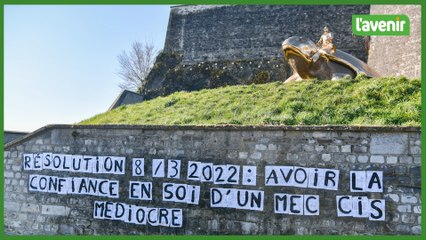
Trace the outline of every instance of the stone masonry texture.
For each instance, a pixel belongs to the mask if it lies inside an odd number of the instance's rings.
[[[217,61],[247,59],[257,59],[277,57],[283,57],[280,49],[283,41],[287,38],[294,35],[305,36],[316,42],[322,34],[323,28],[326,24],[335,34],[335,43],[337,48],[348,52],[366,61],[367,53],[362,38],[352,36],[351,25],[351,14],[369,14],[369,5],[249,5],[185,6],[172,7],[170,15],[164,51],[168,52],[183,51],[183,63],[189,64],[205,61]]]
[[[371,14],[404,14],[408,16],[410,20],[410,36],[372,36],[371,38],[369,54],[368,60],[368,64],[375,69],[382,75],[387,76],[405,76],[411,78],[420,78],[421,74],[421,9],[421,5],[371,5]]]
[[[121,92],[121,93],[113,103],[108,110],[111,110],[123,105],[136,104],[134,103],[142,102],[143,100],[143,96],[139,94],[128,90],[125,90]]]
[[[177,126],[89,126],[53,125],[41,129],[19,140],[5,145],[4,157],[4,232],[10,235],[143,235],[148,234],[239,235],[243,234],[258,235],[415,235],[421,234],[420,128],[400,127],[275,127],[213,126],[209,127]],[[154,227],[93,218],[93,204],[95,200],[109,200],[105,198],[82,195],[63,195],[28,191],[28,174],[40,174],[67,177],[97,177],[90,174],[63,172],[54,172],[50,170],[34,171],[23,170],[23,154],[44,152],[69,154],[126,156],[126,175],[103,175],[98,178],[120,180],[120,198],[112,201],[138,205],[183,209],[183,228]],[[210,162],[216,164],[229,164],[257,166],[257,186],[246,186],[238,185],[226,187],[260,190],[265,191],[264,211],[253,211],[210,207],[208,188],[222,186],[211,183],[203,183],[186,181],[187,161]],[[283,187],[264,186],[264,169],[265,165],[281,165],[340,169],[339,187],[337,191]],[[367,196],[371,198],[386,200],[386,221],[370,221],[364,218],[336,217],[335,195]],[[282,215],[273,213],[273,194],[279,192],[320,195],[320,216],[309,216]],[[182,179],[153,179],[150,174],[138,179],[131,176],[131,158],[144,157],[148,167],[153,158],[178,159],[182,161]],[[200,185],[201,189],[199,205],[165,202],[161,198],[161,182],[173,182]],[[384,193],[351,193],[349,187],[349,174],[350,170],[372,170],[383,171]],[[153,181],[153,201],[132,200],[128,198],[128,180]],[[152,170],[147,167],[146,172]]]
[[[25,132],[21,132],[9,131],[4,131],[3,136],[4,136],[3,141],[4,139],[4,144],[6,144],[18,138],[25,136],[25,135],[29,133]]]

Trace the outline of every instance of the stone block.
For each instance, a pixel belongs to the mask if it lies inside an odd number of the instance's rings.
[[[325,138],[329,136],[327,132],[313,132],[312,137],[315,138]]]
[[[421,147],[419,146],[410,146],[410,154],[419,155],[421,154]]]
[[[394,202],[398,203],[400,198],[399,199],[399,195],[397,194],[384,194],[386,195],[384,196],[389,198]]]
[[[238,158],[238,152],[236,151],[229,151],[227,155],[228,160],[229,159],[233,159]]]
[[[18,165],[12,165],[12,170],[15,171],[22,171],[22,166]]]
[[[239,158],[242,159],[246,159],[248,156],[248,152],[239,152]]]
[[[391,155],[400,154],[404,154],[408,152],[408,134],[398,133],[400,134],[384,133],[376,133],[371,135],[370,152],[373,154],[387,154]]]
[[[12,221],[10,224],[13,228],[18,229],[22,228],[23,227],[27,227],[24,225],[26,225],[23,221],[19,221],[20,220],[16,221]],[[19,233],[19,230],[18,231]]]
[[[418,202],[417,197],[413,195],[408,195],[405,194],[401,195],[401,202],[403,203],[407,203],[414,204]]]
[[[263,144],[256,144],[255,146],[255,150],[267,150],[267,145]]]
[[[354,146],[353,147],[353,152],[356,153],[367,153],[368,149],[367,146],[363,146],[358,145]]]
[[[411,232],[411,227],[409,225],[405,224],[399,224],[401,225],[396,225],[396,226],[395,230],[399,233],[401,234],[402,233],[406,235],[406,234],[410,234]]]
[[[314,150],[314,146],[310,145],[303,145],[302,149],[306,152],[312,152]]]
[[[193,130],[185,130],[183,134],[186,135],[195,135],[195,131]]]
[[[268,144],[268,150],[274,151],[277,150],[277,145],[275,144]]]
[[[416,157],[418,156],[414,157],[414,161],[413,159],[414,164],[421,164],[421,157]]]
[[[339,146],[333,145],[328,145],[327,148],[328,151],[334,153],[339,152]]]
[[[21,207],[21,211],[23,212],[36,213],[40,212],[40,206],[38,204],[28,203],[23,203]]]
[[[386,163],[389,164],[396,164],[398,162],[398,158],[395,156],[387,156],[386,159]]]
[[[241,226],[242,234],[257,234],[258,230],[258,225],[256,223],[248,222],[241,222]]]
[[[342,146],[341,147],[341,152],[348,153],[352,152],[351,151],[351,147],[352,149],[351,145],[344,145]]]
[[[65,235],[73,235],[75,234],[75,230],[73,226],[62,224],[59,226],[58,233]]]
[[[219,228],[219,224],[218,220],[214,219],[213,220],[209,220],[208,222],[208,226],[211,231],[217,231],[221,230]]]
[[[287,160],[292,161],[298,160],[299,158],[298,154],[292,153],[287,153]]]
[[[42,208],[41,213],[47,215],[65,216],[66,216],[69,214],[70,210],[70,208],[64,206],[52,205],[42,205]]]
[[[374,155],[370,157],[370,162],[373,163],[378,163],[383,164],[384,162],[384,156],[376,155]]]
[[[361,163],[367,163],[369,159],[369,157],[365,155],[359,155],[358,158],[358,162]]]
[[[421,226],[415,226],[411,228],[411,233],[416,235],[420,235],[422,231]]]
[[[399,162],[402,164],[412,164],[413,162],[413,157],[409,156],[400,156],[399,158]]]
[[[179,149],[174,151],[173,150],[173,155],[175,155],[177,157],[183,157],[185,154],[185,150],[181,149]]]
[[[19,211],[20,209],[21,204],[17,202],[11,202],[5,201],[4,204],[4,208],[5,210],[14,211]]]
[[[255,152],[251,154],[250,157],[252,159],[258,160],[262,158],[262,153],[260,152]]]
[[[399,205],[397,208],[398,211],[402,213],[410,213],[412,212],[411,205],[405,204],[403,205]]]
[[[4,173],[4,177],[7,178],[14,178],[14,173],[9,171],[5,171]]]
[[[324,146],[320,145],[316,145],[315,147],[315,151],[320,152],[324,150]]]
[[[417,219],[415,218],[417,217],[411,214],[402,214],[401,219],[402,222],[407,224],[411,224],[415,223]]]
[[[351,163],[355,163],[357,158],[356,155],[348,155],[346,158],[347,161]]]
[[[421,214],[421,206],[419,205],[413,207],[413,212],[417,214]]]
[[[329,154],[322,154],[321,157],[322,160],[328,162],[331,160],[331,155]]]

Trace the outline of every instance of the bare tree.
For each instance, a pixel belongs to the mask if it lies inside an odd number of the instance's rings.
[[[152,43],[150,44],[147,43],[143,44],[139,41],[135,41],[132,46],[129,52],[124,51],[118,56],[118,60],[120,67],[119,71],[117,73],[123,81],[123,82],[119,84],[120,89],[135,91],[141,93],[145,86],[146,82],[146,78],[154,63],[155,59],[156,51]]]

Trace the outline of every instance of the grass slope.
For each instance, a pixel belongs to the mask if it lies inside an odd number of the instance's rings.
[[[259,85],[237,86],[231,86],[194,92],[178,92],[166,97],[162,97],[136,104],[123,106],[83,121],[80,124],[143,124],[166,125],[196,125],[219,124],[270,125],[397,125],[420,126],[421,104],[421,81],[417,79],[411,80],[403,78],[380,78],[376,79],[328,81],[319,81],[313,80],[288,84],[280,82]]]

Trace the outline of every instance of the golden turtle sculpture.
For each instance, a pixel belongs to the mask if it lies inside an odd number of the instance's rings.
[[[379,77],[379,74],[365,63],[359,59],[343,51],[336,49],[332,42],[332,35],[325,26],[323,35],[317,44],[307,38],[299,36],[293,36],[285,40],[282,45],[282,50],[287,60],[293,71],[293,75],[288,78],[285,82],[299,81],[307,79],[330,80],[334,80],[344,78],[354,78],[360,74],[370,78],[375,77]]]

